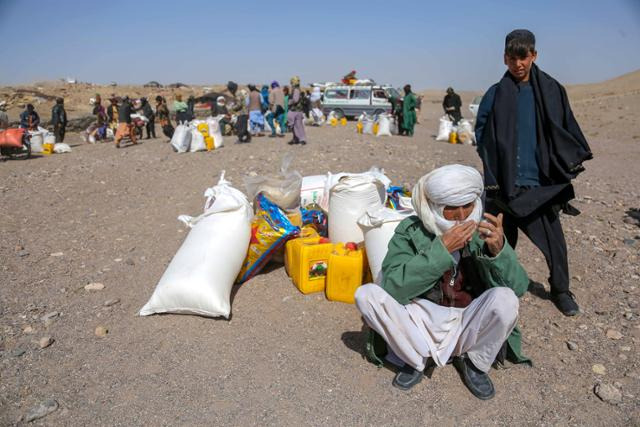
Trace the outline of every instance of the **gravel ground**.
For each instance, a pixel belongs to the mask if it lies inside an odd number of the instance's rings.
[[[363,323],[353,305],[326,301],[323,294],[301,295],[278,265],[235,290],[230,321],[181,315],[137,316],[187,232],[175,218],[180,214],[197,214],[202,210],[204,190],[216,182],[221,169],[238,189],[246,173],[274,174],[284,152],[295,151],[294,166],[304,175],[343,171],[361,172],[375,165],[382,167],[395,184],[412,183],[434,167],[455,162],[481,167],[474,148],[433,141],[440,111],[441,92],[428,93],[414,138],[357,136],[354,121],[344,127],[308,129],[309,145],[290,148],[284,139],[257,138],[249,145],[228,145],[211,153],[175,154],[162,138],[116,151],[112,144],[84,145],[77,134],[68,135],[73,153],[0,163],[0,425],[20,424],[41,415],[33,424],[62,425],[352,425],[425,424],[466,425],[640,425],[640,367],[637,355],[640,338],[639,222],[632,218],[639,204],[640,124],[632,112],[640,109],[640,83],[637,75],[622,82],[572,88],[569,92],[575,112],[596,156],[575,183],[579,217],[562,217],[569,248],[572,287],[584,313],[574,318],[565,318],[545,299],[528,292],[521,300],[520,317],[525,353],[534,360],[534,368],[508,365],[509,369],[490,372],[498,393],[488,403],[472,398],[451,366],[439,370],[409,393],[392,388],[393,371],[368,364],[363,358]],[[546,284],[547,270],[543,256],[523,237],[517,251],[533,280]],[[103,283],[104,289],[84,290],[88,283]]]

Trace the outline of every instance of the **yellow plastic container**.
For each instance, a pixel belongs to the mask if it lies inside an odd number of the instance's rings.
[[[214,150],[215,147],[214,142],[214,138],[210,136],[206,136],[204,137],[205,141],[207,150],[210,151]]]
[[[363,284],[371,281],[371,276],[364,247],[359,247],[355,250],[349,249],[343,243],[337,243],[329,258],[325,292],[328,300],[354,304],[354,296],[357,288]]]
[[[358,135],[363,133],[363,126],[361,122],[358,122],[356,126],[357,130]]]
[[[373,134],[376,135],[377,135],[379,127],[378,123],[376,121],[373,125]]]
[[[315,238],[319,239],[320,237],[315,229],[311,227],[301,227],[300,235],[295,239],[290,240],[281,248],[281,252],[280,256],[283,263],[285,267],[285,271],[290,278],[291,274],[289,264],[291,260],[293,248],[289,243],[299,239],[304,239]]]
[[[333,116],[330,120],[330,124],[332,127],[336,127],[338,123],[338,119],[334,117]]]
[[[43,143],[43,149],[42,154],[49,155],[54,153],[54,144],[50,143]]]
[[[304,237],[291,240],[287,242],[286,247],[285,265],[294,285],[304,294],[323,291],[325,287],[329,258],[333,248],[333,244],[329,243],[319,243],[327,239],[317,237]]]
[[[200,133],[202,133],[205,138],[209,136],[209,128],[207,123],[200,123],[202,124],[198,124],[197,128]]]
[[[340,122],[342,126],[346,126],[347,125],[347,121],[346,117],[342,117],[340,121]]]
[[[457,142],[457,132],[453,131],[451,131],[449,137],[449,142],[452,144],[456,144]]]

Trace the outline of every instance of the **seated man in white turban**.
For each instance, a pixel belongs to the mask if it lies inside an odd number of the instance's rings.
[[[516,325],[518,314],[518,299],[527,289],[529,280],[514,251],[505,240],[502,228],[502,215],[482,214],[483,179],[476,169],[460,165],[449,165],[437,169],[423,177],[414,188],[412,201],[416,214],[399,223],[389,244],[379,283],[360,286],[355,296],[357,307],[372,330],[367,345],[367,357],[381,366],[383,358],[400,367],[392,384],[405,391],[419,383],[428,364],[443,366],[452,358],[466,386],[479,399],[490,399],[496,394],[488,373],[494,361],[503,362],[505,356],[515,363],[529,361],[521,355],[520,335]]]

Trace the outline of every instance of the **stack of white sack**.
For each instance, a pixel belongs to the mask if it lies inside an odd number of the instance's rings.
[[[206,201],[203,214],[195,218],[183,215],[178,218],[192,229],[164,273],[150,299],[139,312],[141,316],[159,313],[193,314],[211,317],[222,316],[228,318],[230,313],[230,293],[235,280],[240,271],[248,249],[250,239],[253,211],[245,195],[233,187],[225,180],[223,171],[219,183],[205,192]]]
[[[357,223],[358,219],[368,210],[372,210],[382,207],[386,200],[386,190],[390,184],[389,178],[385,176],[383,171],[375,167],[367,172],[358,174],[340,174],[336,175],[328,174],[323,201],[320,206],[329,214],[329,238],[334,242],[351,242],[360,243],[365,239],[362,230]]]
[[[367,210],[358,220],[358,223],[361,228],[364,235],[364,240],[368,262],[373,278],[376,283],[381,284],[381,276],[382,264],[388,250],[388,245],[395,232],[396,228],[401,221],[410,216],[415,214],[414,209],[396,210],[385,207]]]

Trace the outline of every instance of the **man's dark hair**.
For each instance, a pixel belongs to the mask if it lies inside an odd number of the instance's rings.
[[[531,31],[524,29],[515,29],[506,36],[505,43],[505,55],[521,58],[527,57],[529,53],[535,53],[535,36]]]

